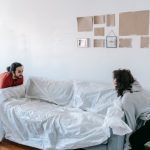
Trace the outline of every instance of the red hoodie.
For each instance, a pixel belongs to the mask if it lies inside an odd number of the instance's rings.
[[[17,79],[13,79],[12,77],[12,73],[8,72],[3,72],[5,73],[1,73],[0,76],[0,89],[5,88],[6,88],[19,85],[23,84],[23,75],[22,78]]]

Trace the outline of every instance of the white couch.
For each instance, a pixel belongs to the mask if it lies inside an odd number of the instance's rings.
[[[31,77],[25,86],[24,85],[3,89],[0,90],[0,139],[5,138],[18,143],[46,150],[58,150],[69,149],[84,148],[90,150],[121,150],[123,147],[123,139],[125,134],[131,132],[130,128],[121,120],[124,115],[122,111],[114,89],[112,87],[105,84],[91,82],[77,81],[56,81],[38,77]]]

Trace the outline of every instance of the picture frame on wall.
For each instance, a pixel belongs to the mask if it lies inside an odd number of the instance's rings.
[[[79,38],[81,39],[77,39],[77,46],[81,48],[85,48],[89,47],[89,39],[87,38]]]
[[[106,36],[106,48],[117,48],[117,36]]]

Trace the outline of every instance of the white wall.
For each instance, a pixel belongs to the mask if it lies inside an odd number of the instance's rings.
[[[77,48],[76,38],[78,37],[76,17],[83,16],[89,16],[130,11],[145,10],[150,9],[150,1],[146,0],[75,0],[0,0],[0,49],[1,53],[0,58],[0,72],[4,71],[6,67],[14,61],[18,61],[24,64],[25,68],[25,77],[27,78],[31,75],[45,76],[54,79],[78,79],[102,81],[110,83],[112,79],[112,70],[120,68],[129,68],[133,74],[141,83],[144,87],[150,90],[150,64],[150,49],[140,49],[136,48],[128,49],[94,48]]]

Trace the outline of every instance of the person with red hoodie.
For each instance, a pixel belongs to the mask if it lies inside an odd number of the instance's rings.
[[[0,76],[0,89],[11,87],[21,85],[23,84],[23,65],[21,63],[16,62],[12,63],[8,68],[7,66],[7,72],[1,73]]]

